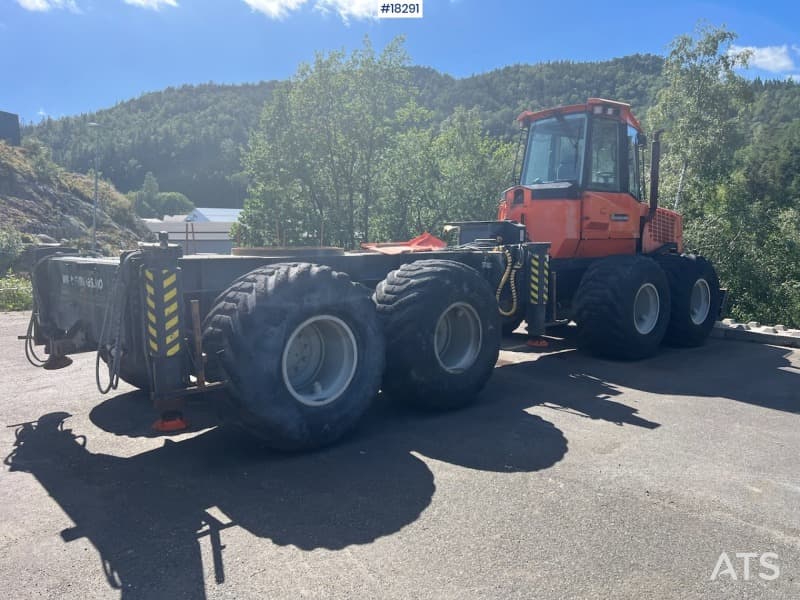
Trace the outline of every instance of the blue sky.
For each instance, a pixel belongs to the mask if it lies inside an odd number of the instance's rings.
[[[771,78],[800,77],[800,2],[793,0],[702,2],[675,0],[657,3],[640,0],[554,2],[541,0],[424,0],[424,18],[416,20],[375,20],[374,10],[381,0],[0,0],[0,109],[19,113],[25,121],[38,121],[44,114],[55,117],[91,111],[164,87],[203,82],[237,83],[291,77],[300,62],[312,59],[314,51],[358,47],[366,33],[378,49],[398,34],[405,34],[411,61],[461,77],[510,64],[565,59],[578,61],[606,59],[637,52],[664,53],[673,36],[692,31],[699,19],[727,26],[739,34],[738,44],[754,49],[751,73]]]

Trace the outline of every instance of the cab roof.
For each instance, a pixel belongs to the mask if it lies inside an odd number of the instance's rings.
[[[641,131],[641,125],[631,111],[631,105],[616,101],[598,98],[589,98],[586,104],[581,104],[569,105],[536,111],[526,111],[520,114],[517,119],[523,127],[533,121],[539,120],[559,114],[591,113],[598,114],[610,114],[614,116]]]

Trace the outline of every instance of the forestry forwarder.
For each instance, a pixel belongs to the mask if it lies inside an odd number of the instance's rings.
[[[489,380],[498,356],[502,327],[512,329],[525,319],[531,337],[544,334],[547,326],[577,320],[581,340],[595,353],[637,359],[653,353],[665,335],[676,344],[702,344],[718,311],[720,293],[712,267],[703,259],[681,255],[680,216],[657,207],[658,141],[654,142],[650,208],[642,204],[640,167],[645,139],[626,105],[591,99],[587,105],[521,115],[529,135],[519,185],[505,191],[498,221],[453,223],[446,230],[457,232],[458,243],[450,247],[428,235],[400,244],[367,244],[361,253],[332,248],[239,249],[232,255],[182,255],[180,246],[169,242],[165,234],[118,259],[83,257],[67,248],[37,248],[31,269],[35,304],[25,339],[25,353],[34,365],[57,369],[69,364],[69,354],[96,350],[97,386],[103,393],[116,388],[120,379],[147,392],[162,415],[156,426],[163,431],[183,428],[182,410],[186,396],[217,390],[226,417],[275,448],[295,450],[330,444],[355,426],[379,390],[395,398],[438,410],[467,405]],[[35,345],[45,345],[46,360],[36,356]]]
[[[658,207],[660,132],[655,133],[652,147],[649,204],[645,202],[644,155],[647,141],[628,104],[591,98],[585,104],[520,114],[525,149],[516,186],[504,191],[497,218],[524,224],[530,240],[550,242],[550,298],[547,317],[548,324],[572,319],[578,325],[579,343],[596,355],[636,360],[653,355],[663,341],[676,346],[702,345],[719,315],[722,299],[718,278],[712,265],[705,258],[683,253],[682,220],[678,213]],[[506,331],[516,329],[525,313],[514,307],[515,294],[505,292],[499,301]]]

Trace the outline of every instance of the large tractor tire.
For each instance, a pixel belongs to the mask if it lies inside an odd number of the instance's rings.
[[[667,329],[670,312],[670,290],[665,273],[653,259],[643,256],[613,256],[596,261],[587,270],[582,279],[575,297],[574,319],[578,327],[578,341],[580,346],[596,356],[627,360],[637,360],[651,356],[656,353]]]
[[[234,420],[273,448],[283,450],[305,450],[333,443],[354,427],[378,392],[384,364],[384,340],[373,303],[366,288],[328,267],[302,263],[263,266],[241,277],[219,296],[203,323],[203,340],[205,351],[212,361],[217,360],[228,379]]]
[[[710,333],[718,316],[721,298],[718,277],[714,268],[706,259],[691,254],[681,255],[663,255],[655,258],[666,273],[670,288],[671,298],[671,308],[670,319],[664,340],[666,344],[679,347],[694,347],[702,345]]]
[[[389,396],[420,407],[439,410],[457,408],[472,402],[491,376],[498,357],[501,337],[501,324],[494,293],[487,282],[471,267],[449,260],[421,260],[404,265],[392,272],[377,286],[374,298],[383,323],[387,342],[387,365],[382,388]]]

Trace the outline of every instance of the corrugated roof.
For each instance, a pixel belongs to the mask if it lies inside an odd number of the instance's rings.
[[[183,214],[181,215],[165,215],[162,221],[169,222],[184,222],[189,215],[187,214]]]
[[[188,235],[191,241],[193,229],[195,239],[206,239],[227,240],[231,238],[229,234],[232,224],[228,222],[197,222],[193,223],[179,222],[144,222],[149,230],[155,233],[163,231],[168,232],[170,239],[175,240],[179,237],[182,239],[186,237],[187,225],[189,230]]]
[[[242,209],[207,207],[197,207],[187,216],[187,220],[198,222],[210,221],[211,222],[237,222]]]

